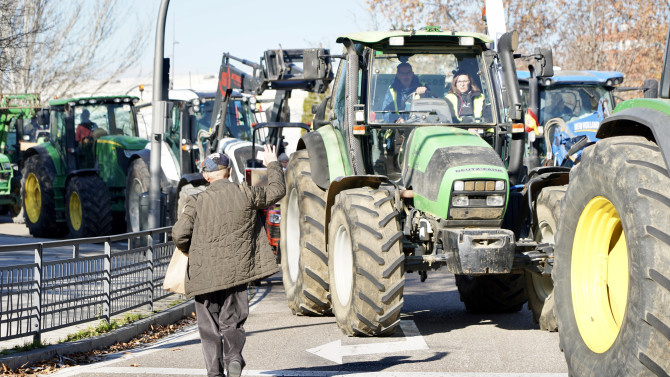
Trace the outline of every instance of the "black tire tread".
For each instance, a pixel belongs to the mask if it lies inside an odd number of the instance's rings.
[[[402,244],[397,221],[389,221],[399,216],[391,200],[393,196],[386,190],[375,190],[366,187],[346,190],[338,194],[332,208],[331,223],[329,227],[329,242],[333,242],[335,232],[341,220],[348,222],[353,248],[354,270],[353,285],[350,304],[344,307],[337,302],[337,298],[333,297],[333,309],[339,328],[348,336],[377,336],[392,333],[399,323],[400,313],[404,303],[403,292],[405,282],[404,277]],[[331,279],[330,285],[332,294],[336,295],[335,281]],[[385,219],[391,216],[380,228],[379,218]],[[371,215],[370,211],[374,211],[378,216]]]
[[[325,228],[324,223],[325,217],[326,193],[311,180],[311,170],[307,150],[299,150],[292,154],[285,174],[287,193],[281,203],[282,211],[286,211],[291,190],[295,188],[298,193],[298,203],[300,210],[300,244],[299,248],[300,258],[298,275],[295,282],[291,280],[287,262],[286,229],[285,217],[282,215],[280,247],[282,251],[282,261],[281,265],[283,282],[289,307],[295,315],[316,316],[331,315],[331,308],[328,279],[328,259],[325,242]]]
[[[22,172],[21,195],[23,202],[24,213],[25,211],[25,181],[29,174],[34,173],[40,185],[41,201],[41,206],[40,217],[33,224],[26,212],[25,221],[31,235],[35,237],[61,237],[67,235],[67,226],[65,222],[56,222],[55,193],[53,182],[56,177],[56,172],[51,163],[44,163],[41,159],[39,155],[32,155],[25,160]]]
[[[139,209],[134,213],[129,207],[131,196],[137,194],[130,188],[135,179],[139,180],[139,181],[146,193],[149,190],[151,177],[148,166],[141,158],[134,159],[129,167],[126,179],[126,185],[124,206],[125,210],[126,230],[129,232],[136,232],[140,231],[139,225],[137,229],[133,229],[132,220],[136,220],[138,226],[141,220],[140,219]],[[181,208],[178,205],[177,214]]]
[[[534,233],[536,241],[541,242],[540,224],[545,223],[556,235],[558,220],[560,217],[562,200],[565,196],[567,185],[562,186],[551,186],[543,188],[538,195],[535,201],[534,222]],[[545,279],[550,280],[550,277],[543,277],[537,274],[525,270],[525,277],[526,289],[528,300],[528,309],[532,314],[534,322],[539,324],[542,330],[553,331],[557,330],[555,315],[553,313],[554,299],[550,292],[538,291],[535,286],[536,280]],[[547,304],[546,310],[543,317],[543,310]],[[543,240],[546,242],[550,240]]]
[[[66,214],[68,226],[70,232],[69,236],[73,238],[83,238],[109,235],[112,231],[112,221],[111,200],[108,189],[100,177],[96,175],[88,175],[84,176],[75,176],[70,179],[67,185],[66,192]],[[79,197],[82,211],[82,223],[79,230],[75,230],[71,223],[69,208],[69,201],[71,196],[75,191]]]

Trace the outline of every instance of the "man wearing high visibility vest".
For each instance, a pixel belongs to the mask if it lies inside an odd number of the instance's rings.
[[[454,120],[462,122],[464,117],[481,118],[484,105],[484,96],[481,91],[474,82],[469,74],[460,70],[454,74],[451,87],[449,91],[445,96],[450,104]]]
[[[411,64],[402,61],[397,67],[396,77],[386,93],[382,107],[384,111],[388,111],[384,115],[384,123],[404,123],[407,114],[398,113],[407,110],[406,102],[413,96],[418,96],[424,94],[427,90],[426,86],[419,82],[418,78],[414,75]]]

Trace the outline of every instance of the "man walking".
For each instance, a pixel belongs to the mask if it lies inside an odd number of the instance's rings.
[[[268,169],[268,185],[264,187],[249,186],[245,183],[236,184],[229,181],[230,170],[228,157],[221,153],[210,154],[203,163],[203,176],[211,184],[206,190],[196,195],[187,197],[182,212],[172,231],[175,245],[189,254],[188,277],[185,285],[187,297],[194,297],[198,325],[208,376],[223,376],[226,369],[228,377],[240,376],[245,363],[241,353],[247,337],[243,326],[249,314],[248,306],[247,283],[270,276],[278,271],[272,250],[263,228],[264,222],[258,210],[266,208],[280,200],[285,194],[283,171],[273,148],[265,145],[264,162]]]

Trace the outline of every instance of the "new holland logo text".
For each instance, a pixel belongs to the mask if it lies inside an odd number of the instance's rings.
[[[501,169],[497,168],[485,167],[472,167],[468,168],[460,168],[455,170],[455,173],[480,172],[488,172],[503,173],[505,172]]]

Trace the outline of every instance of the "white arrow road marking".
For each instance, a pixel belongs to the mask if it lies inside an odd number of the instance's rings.
[[[400,341],[342,346],[340,340],[329,343],[313,348],[306,350],[309,352],[338,364],[342,364],[342,360],[344,356],[364,355],[368,354],[391,353],[419,350],[424,350],[429,348],[420,333],[414,322],[410,320],[401,320],[399,325],[405,335],[405,339]]]

